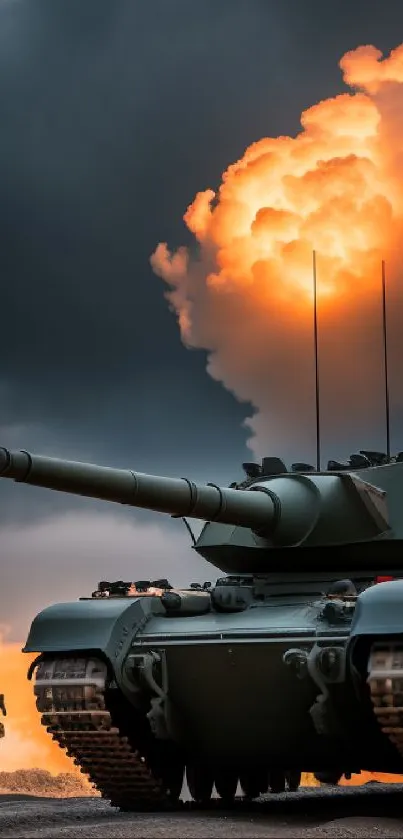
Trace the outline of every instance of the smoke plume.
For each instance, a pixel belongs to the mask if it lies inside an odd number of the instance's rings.
[[[322,427],[325,439],[333,441],[328,456],[339,457],[360,448],[384,447],[381,264],[386,261],[391,404],[394,423],[402,414],[398,343],[403,300],[399,281],[399,247],[403,229],[403,187],[401,177],[403,157],[403,43],[386,58],[373,46],[362,46],[344,55],[339,64],[349,91],[315,104],[301,114],[302,131],[295,136],[265,137],[247,148],[242,158],[228,167],[216,192],[211,189],[199,192],[183,217],[195,240],[196,248],[170,251],[166,243],[160,243],[151,257],[152,269],[171,287],[166,296],[178,319],[182,340],[187,347],[208,350],[207,372],[241,400],[252,404],[255,413],[244,422],[253,432],[248,444],[258,457],[271,452],[303,459],[314,452],[313,255],[316,251]]]

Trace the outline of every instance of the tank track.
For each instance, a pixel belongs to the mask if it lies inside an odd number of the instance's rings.
[[[105,695],[107,684],[107,667],[102,661],[95,658],[55,658],[44,659],[38,664],[34,688],[37,708],[42,715],[41,721],[58,745],[63,748],[96,787],[104,798],[110,800],[111,804],[124,810],[167,809],[170,801],[161,781],[153,773],[147,764],[145,757],[115,725],[106,704]]]
[[[368,667],[369,672],[367,682],[369,686],[373,710],[379,726],[383,734],[388,737],[403,759],[403,642],[389,642],[375,642],[371,648]]]

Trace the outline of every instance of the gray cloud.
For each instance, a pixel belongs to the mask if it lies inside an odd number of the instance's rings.
[[[1,620],[12,627],[7,641],[20,640],[26,636],[31,621],[38,611],[53,602],[63,602],[90,595],[100,580],[126,580],[168,578],[173,585],[187,585],[192,581],[211,579],[211,567],[191,549],[190,539],[184,525],[178,520],[162,523],[157,519],[152,525],[138,522],[135,515],[126,519],[109,512],[87,511],[91,504],[85,503],[81,512],[59,514],[19,529],[7,525],[2,527],[0,557],[2,568],[7,568],[7,598],[2,587]]]

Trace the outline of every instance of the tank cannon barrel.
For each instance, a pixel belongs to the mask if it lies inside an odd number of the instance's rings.
[[[201,485],[185,478],[172,478],[78,462],[33,455],[25,451],[13,452],[0,447],[0,476],[36,486],[163,513],[176,517],[187,517],[250,529],[251,546],[256,544],[253,533],[263,538],[273,546],[341,544],[372,540],[390,531],[386,492],[373,485],[355,473],[311,474],[307,475],[285,473],[263,476],[245,487],[224,488],[211,483]],[[199,537],[197,551],[204,551],[204,537]]]
[[[33,455],[25,451],[14,452],[0,447],[0,477],[54,490],[151,510],[180,517],[184,516],[204,520],[244,526],[269,535],[275,525],[277,505],[275,494],[263,488],[259,493],[219,487],[213,484],[199,485],[185,478],[172,478],[155,476],[124,469],[117,469],[86,463]]]

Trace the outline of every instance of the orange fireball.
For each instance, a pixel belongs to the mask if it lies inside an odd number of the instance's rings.
[[[320,294],[339,296],[350,294],[351,288],[368,290],[371,282],[378,283],[380,261],[389,248],[394,221],[401,220],[403,192],[396,184],[390,158],[384,147],[385,120],[388,115],[383,113],[384,99],[377,93],[386,84],[397,83],[399,90],[394,95],[402,97],[403,44],[381,63],[381,53],[373,47],[362,47],[345,55],[340,63],[346,82],[362,90],[352,94],[346,93],[312,106],[301,115],[302,132],[295,137],[264,138],[250,146],[238,162],[228,167],[217,193],[210,189],[199,193],[185,214],[184,220],[199,242],[206,257],[213,258],[215,264],[205,277],[205,287],[213,291],[244,288],[250,296],[256,296],[263,305],[273,305],[273,294],[290,303],[312,293],[310,264],[312,249],[321,256]],[[185,250],[172,255],[165,244],[160,244],[151,258],[153,267],[174,288],[184,292],[184,299],[171,298],[181,317],[187,309],[191,331],[195,318],[189,313],[192,307],[187,286],[188,262]]]
[[[312,326],[312,254],[315,249],[317,260],[321,378],[337,383],[337,398],[332,386],[323,392],[326,429],[338,446],[339,421],[347,416],[337,405],[348,405],[350,440],[361,434],[361,446],[380,445],[374,437],[381,412],[382,372],[380,318],[381,262],[387,262],[390,327],[400,333],[398,311],[403,305],[398,263],[403,225],[403,190],[401,176],[403,133],[403,45],[398,46],[385,60],[374,46],[363,46],[344,55],[340,63],[345,82],[353,89],[312,106],[301,115],[302,131],[296,136],[266,137],[249,146],[241,159],[226,168],[219,189],[199,191],[183,218],[196,239],[198,254],[181,248],[172,254],[165,243],[160,243],[151,258],[152,269],[169,284],[168,299],[177,316],[185,345],[209,350],[208,372],[241,400],[251,402],[257,413],[245,422],[255,431],[250,444],[256,455],[266,455],[271,435],[285,453],[292,438],[300,460],[309,428],[313,427]],[[392,385],[395,370],[400,399],[399,359],[397,351],[391,354]],[[296,411],[300,420],[300,429],[295,428]],[[366,439],[362,441],[362,427],[365,421]]]
[[[4,719],[5,737],[0,740],[0,771],[11,771],[36,768],[46,769],[55,774],[62,772],[72,772],[76,775],[80,774],[78,769],[60,748],[54,743],[44,727],[36,707],[33,685],[27,678],[27,669],[37,655],[21,653],[22,644],[3,642],[0,636],[0,691],[4,693],[7,715]]]

